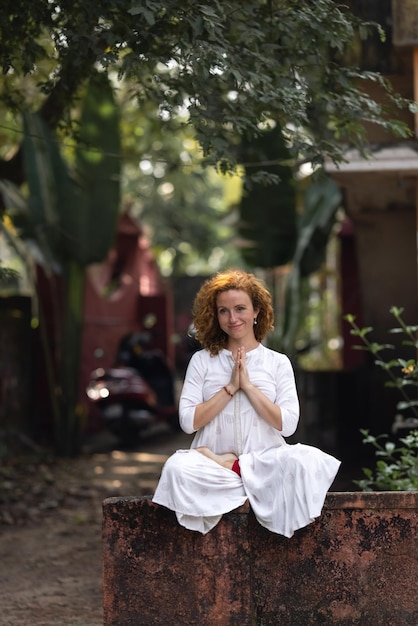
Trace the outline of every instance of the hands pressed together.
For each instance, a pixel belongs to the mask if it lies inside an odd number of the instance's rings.
[[[237,351],[233,368],[230,382],[227,386],[227,390],[228,394],[233,395],[240,389],[246,394],[248,399],[260,417],[278,430],[282,430],[282,417],[281,408],[265,396],[263,392],[251,383],[248,372],[246,358],[246,352],[244,347],[240,347]]]
[[[211,398],[196,406],[194,420],[194,426],[196,430],[200,428],[215,418],[231,399],[238,390],[242,390],[257,413],[262,419],[278,430],[282,430],[282,416],[280,407],[265,396],[263,392],[251,383],[247,367],[246,356],[246,352],[244,347],[239,347],[235,356],[231,377],[229,384],[222,388]]]
[[[231,379],[228,388],[233,395],[241,388],[244,392],[251,384],[247,368],[246,357],[246,352],[244,347],[239,347],[234,358],[234,366],[232,372]]]

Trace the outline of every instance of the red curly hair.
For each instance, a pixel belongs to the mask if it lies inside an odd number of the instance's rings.
[[[196,336],[202,347],[208,350],[212,356],[217,355],[227,345],[228,337],[224,331],[220,328],[217,317],[216,302],[219,293],[230,290],[241,290],[248,294],[255,309],[260,309],[257,318],[257,323],[254,327],[255,336],[258,341],[262,341],[268,332],[274,330],[274,316],[271,295],[262,281],[252,274],[238,269],[230,269],[218,273],[203,284],[195,298],[192,311]]]

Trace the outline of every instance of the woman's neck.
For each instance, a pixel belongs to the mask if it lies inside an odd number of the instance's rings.
[[[250,351],[255,349],[260,345],[258,341],[254,338],[253,340],[246,342],[242,343],[238,342],[228,342],[226,349],[230,351],[234,354],[237,352],[238,348],[243,347],[244,347],[246,352],[250,352]]]

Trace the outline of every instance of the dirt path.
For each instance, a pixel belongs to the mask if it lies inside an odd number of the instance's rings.
[[[31,487],[30,496],[23,488],[24,480],[20,479],[16,487],[16,481],[3,479],[3,487],[17,492],[16,498],[2,496],[0,515],[0,568],[0,626],[102,626],[101,563],[101,540],[102,500],[111,496],[148,495],[154,491],[164,461],[176,448],[189,447],[191,438],[186,435],[161,431],[150,436],[133,451],[112,450],[113,441],[99,443],[102,449],[108,447],[107,451],[91,451],[75,461],[63,463],[53,467],[32,467],[32,476],[26,478]]]

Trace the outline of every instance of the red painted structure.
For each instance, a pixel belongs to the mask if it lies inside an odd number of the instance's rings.
[[[108,368],[114,365],[118,344],[124,335],[147,328],[153,335],[153,347],[161,349],[172,365],[174,360],[172,343],[173,325],[172,300],[170,287],[162,278],[146,237],[140,225],[128,214],[123,214],[120,218],[114,244],[105,262],[89,266],[86,272],[78,402],[84,415],[83,432],[93,432],[101,428],[99,417],[89,402],[85,391],[91,372],[98,367]],[[33,340],[34,368],[32,399],[32,411],[36,416],[37,429],[46,434],[51,431],[52,414],[41,333],[37,332]],[[44,324],[51,346],[56,346],[60,339],[56,334],[55,321],[57,317],[56,307],[62,307],[60,277],[47,275],[38,267],[38,289]],[[151,327],[147,327],[147,322],[152,322]]]
[[[119,341],[125,334],[148,328],[154,337],[152,347],[161,349],[167,356],[169,363],[173,363],[173,349],[171,340],[173,329],[172,299],[170,289],[161,276],[147,240],[140,225],[126,213],[120,219],[115,244],[105,262],[90,267],[87,271],[85,291],[85,303],[80,382],[80,402],[90,414],[89,429],[95,428],[95,417],[85,395],[85,390],[91,371],[98,367],[107,368],[113,366]]]

